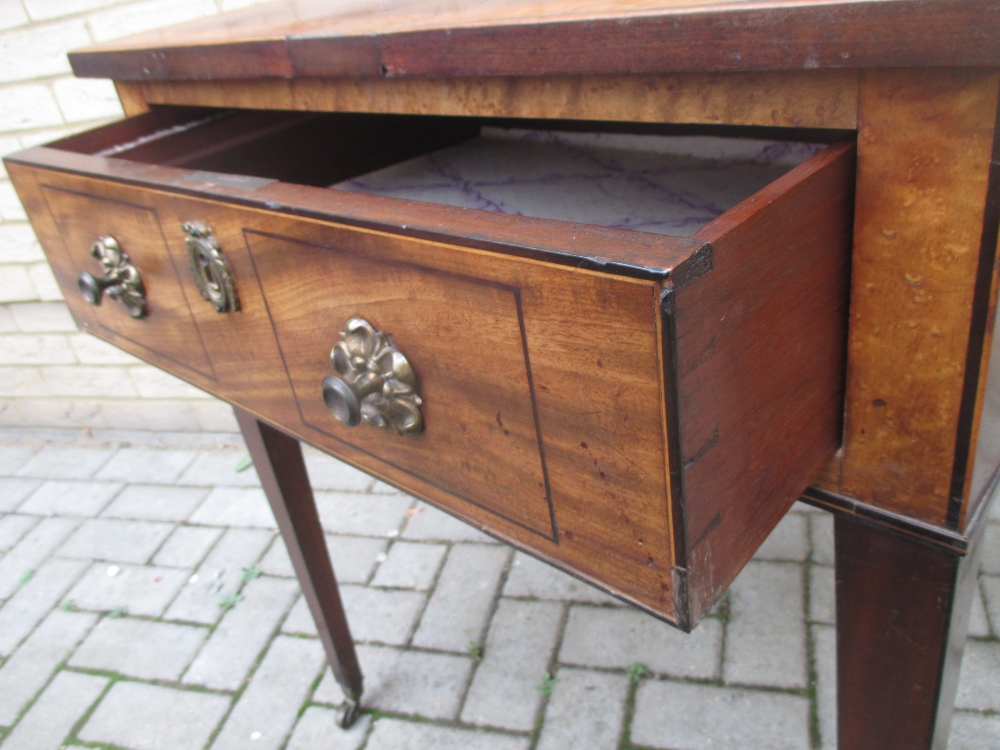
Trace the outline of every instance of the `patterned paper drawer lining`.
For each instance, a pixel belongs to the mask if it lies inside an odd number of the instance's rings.
[[[698,136],[661,136],[577,133],[491,128],[483,128],[480,136],[456,146],[431,153],[331,186],[337,189],[536,217],[564,220],[686,237],[822,149],[823,145]]]

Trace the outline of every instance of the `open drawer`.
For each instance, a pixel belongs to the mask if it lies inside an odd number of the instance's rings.
[[[419,497],[686,629],[701,618],[836,449],[840,440],[854,157],[850,142],[814,147],[704,139],[693,141],[646,133],[585,135],[567,123],[482,122],[466,118],[163,109],[7,158],[8,170],[78,323],[94,334]]]

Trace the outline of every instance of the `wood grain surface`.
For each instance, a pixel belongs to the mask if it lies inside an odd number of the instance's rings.
[[[985,523],[981,523],[968,555],[962,556],[868,525],[860,520],[838,515],[835,521],[835,550],[836,564],[838,747],[842,750],[867,750],[874,747],[896,750],[943,748],[946,744],[982,546],[980,539]]]
[[[340,4],[334,12],[324,0],[288,0],[237,11],[220,19],[202,20],[93,47],[70,54],[76,75],[131,80],[283,78],[327,76],[454,76],[690,72],[884,67],[987,66],[1000,64],[1000,5],[994,0],[912,0],[905,2],[830,0],[779,0],[775,2],[680,0],[581,1],[496,0],[485,3],[456,4],[442,0],[394,0],[374,4],[360,0]]]
[[[852,142],[834,145],[725,214],[696,235],[713,243],[713,270],[677,293],[677,376],[687,557],[690,576],[692,619],[696,622],[714,599],[721,594],[812,479],[841,443],[841,433],[854,158]]]
[[[364,113],[331,115],[269,111],[220,112],[182,109],[197,124],[172,136],[139,138],[121,156],[131,161],[230,174],[255,176],[295,184],[322,187],[426,153],[454,145],[479,134],[479,121],[457,118],[404,116],[392,118]],[[158,108],[143,119],[162,118],[174,108]],[[81,150],[76,141],[89,139],[86,134],[70,140],[74,150]],[[132,119],[110,126],[109,131],[124,127]]]
[[[358,701],[363,689],[363,678],[321,525],[299,441],[260,421],[251,415],[237,408],[235,414],[258,476],[273,513],[304,596],[315,623],[333,674],[348,700]]]
[[[421,477],[466,500],[551,540],[558,537],[533,386],[531,360],[521,331],[528,325],[522,306],[522,288],[516,279],[489,280],[424,265],[421,245],[356,231],[305,231],[297,226],[292,237],[279,233],[245,232],[304,423],[316,430],[380,458],[400,470]],[[389,336],[419,374],[418,391],[425,428],[420,435],[401,435],[362,424],[352,429],[335,420],[322,399],[321,382],[333,372],[329,356],[347,319],[358,315]],[[383,251],[384,244],[402,244],[396,254]],[[646,329],[652,324],[647,310]]]
[[[952,472],[989,173],[997,104],[998,78],[994,72],[871,71],[862,73],[845,439],[841,486],[833,491],[932,523],[945,524],[948,514]]]
[[[847,477],[843,477],[843,451],[818,476],[817,486],[929,522],[961,526],[985,479],[973,486],[970,473],[977,448],[970,447],[972,459],[966,465],[964,489],[952,500],[950,464],[954,464],[962,382],[968,348],[977,248],[982,232],[995,115],[996,75],[985,72],[940,71],[934,74],[868,71],[861,103],[868,115],[861,126],[859,207],[852,329],[852,378],[848,390]],[[582,116],[645,117],[610,98],[589,110],[557,104],[578,99],[536,96],[541,90],[528,85],[529,94],[498,104],[488,97],[469,96],[462,81],[385,80],[338,82],[276,82],[256,99],[251,84],[143,83],[148,94],[197,103],[211,103],[217,91],[228,90],[224,104],[266,104],[275,90],[273,105],[306,109],[374,106],[404,109],[423,107],[418,96],[389,97],[392,88],[437,86],[441,96],[426,103],[427,111],[448,106],[485,109],[500,113],[506,106],[522,114]],[[849,100],[850,83],[840,79],[817,101]],[[690,119],[723,117],[727,123],[734,114],[707,107],[691,115]],[[836,106],[821,109],[833,118],[824,122],[846,124],[856,113],[842,119]],[[737,86],[725,86],[719,101],[738,101]],[[696,101],[696,87],[682,86],[666,90],[692,92],[687,101]],[[908,225],[895,239],[885,235],[894,233],[904,216]],[[924,139],[925,149],[912,150],[913,138]],[[810,74],[767,74],[805,80]],[[874,390],[896,393],[891,401]],[[890,415],[894,404],[908,413]],[[737,115],[733,121],[762,119]],[[901,309],[909,314],[905,323],[898,315]],[[976,397],[982,403],[985,380]]]
[[[457,78],[340,78],[266,79],[224,81],[154,81],[131,84],[139,87],[149,103],[309,111],[346,111],[496,117],[508,117],[635,122],[711,124],[840,129],[854,129],[857,125],[857,70],[825,70],[710,74],[646,75],[545,76]]]
[[[142,91],[141,84],[136,82],[118,81],[115,84],[116,92],[118,96],[124,112],[127,117],[132,117],[147,112],[149,108],[144,95]]]
[[[670,618],[674,615],[670,580],[673,561],[668,525],[665,450],[659,399],[661,381],[656,330],[657,285],[393,236],[294,221],[277,222],[265,215],[241,218],[297,401],[275,405],[271,418],[322,446],[486,529],[560,561]],[[384,327],[414,366],[425,403],[426,431],[418,436],[398,436],[368,427],[345,428],[332,418],[323,406],[319,384],[331,370],[327,358],[345,318],[357,313]],[[295,263],[282,271],[282,258]]]
[[[459,516],[667,618],[674,619],[673,558],[669,522],[665,440],[660,402],[662,374],[658,351],[658,284],[458,247],[401,238],[72,175],[11,164],[11,174],[26,200],[44,248],[56,262],[57,277],[81,324],[95,308],[75,299],[75,261],[57,264],[62,241],[58,225],[31,204],[31,186],[39,180],[88,196],[87,200],[129,201],[158,216],[171,247],[160,251],[161,263],[186,257],[181,221],[205,222],[219,240],[237,280],[242,311],[219,315],[184,276],[186,325],[175,325],[176,336],[185,342],[201,339],[212,358],[214,379],[152,352],[153,335],[122,336],[112,328],[88,326],[96,335]],[[426,387],[428,431],[411,446],[402,438],[367,427],[348,433],[322,407],[319,382],[330,372],[328,356],[348,310],[388,323],[392,335],[413,359],[420,382]],[[345,250],[357,253],[357,291],[338,308],[321,312],[305,293],[311,282],[345,263]],[[557,541],[525,528],[525,517],[551,537],[551,521],[541,468],[543,450],[559,534]],[[517,290],[524,319],[503,308],[515,296],[503,286]],[[418,325],[437,305],[437,327],[421,332]],[[281,299],[286,295],[293,308],[317,315],[288,315]],[[267,248],[259,238],[276,234],[287,240]],[[464,344],[453,349],[445,336],[451,328]],[[288,239],[329,248],[310,253]],[[316,303],[330,299],[322,289],[311,287]],[[385,284],[402,273],[409,285]],[[263,288],[258,284],[256,262],[263,264]],[[476,298],[491,286],[503,294]],[[107,218],[101,211],[90,212],[94,223]],[[317,382],[308,388],[309,368],[314,368]],[[293,387],[302,386],[302,411]],[[454,320],[445,319],[450,295]],[[530,356],[532,393],[525,367]],[[300,358],[286,363],[283,350]],[[490,489],[480,483],[490,473]]]

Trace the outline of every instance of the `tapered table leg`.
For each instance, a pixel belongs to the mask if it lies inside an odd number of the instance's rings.
[[[978,568],[979,538],[974,538],[967,555],[839,515],[835,520],[838,669],[838,729],[840,750],[926,750],[946,747],[961,658]]]
[[[341,726],[349,726],[356,716],[363,685],[363,679],[311,490],[299,442],[234,406],[236,417],[283,538],[300,584],[316,625],[334,675],[349,700],[341,716]]]

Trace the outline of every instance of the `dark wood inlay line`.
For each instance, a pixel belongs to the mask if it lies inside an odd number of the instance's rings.
[[[997,115],[994,126],[994,139],[987,192],[982,235],[975,281],[968,346],[956,435],[955,450],[946,520],[947,528],[958,530],[960,522],[969,464],[974,458],[971,454],[973,443],[977,436],[973,435],[981,369],[984,365],[983,357],[990,316],[991,289],[996,269],[996,254],[1000,232],[1000,134],[1000,98],[998,98]],[[993,341],[992,346],[1000,346],[1000,341]]]
[[[537,403],[537,399],[532,372],[520,289],[516,289],[513,293],[517,312],[532,411],[544,485],[549,511],[553,541],[557,544],[559,543],[559,535],[545,454],[543,438]]]

